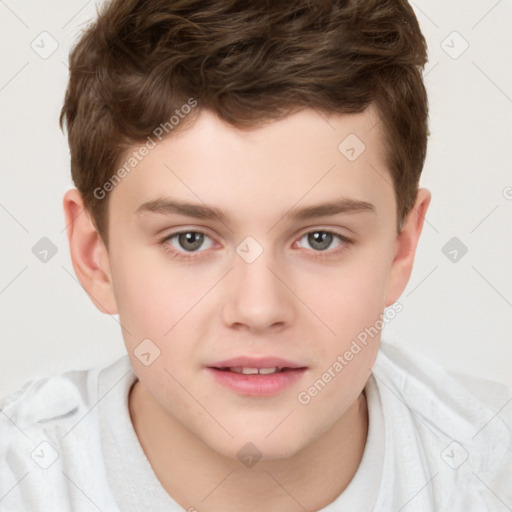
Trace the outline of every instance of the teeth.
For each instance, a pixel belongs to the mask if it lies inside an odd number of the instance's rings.
[[[279,370],[278,369],[277,367],[267,368],[262,368],[258,369],[258,368],[236,367],[231,367],[230,371],[247,375],[254,375],[259,373],[262,374],[270,374],[275,373]]]
[[[242,368],[242,369],[241,373],[247,375],[258,374],[258,369],[256,368]]]
[[[269,374],[276,373],[278,370],[277,366],[272,368],[261,368],[259,371],[260,374]]]

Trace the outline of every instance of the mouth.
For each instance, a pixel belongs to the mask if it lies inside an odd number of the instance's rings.
[[[298,370],[303,368],[277,367],[263,367],[259,368],[255,367],[223,367],[219,368],[215,367],[213,369],[226,372],[232,372],[245,375],[272,375],[272,374]]]
[[[307,367],[295,365],[287,362],[281,365],[271,363],[271,365],[262,363],[256,364],[253,362],[252,364],[236,365],[228,365],[224,363],[219,365],[211,366],[206,368],[213,377],[215,382],[237,394],[245,396],[252,396],[267,397],[279,394],[289,389],[301,379],[307,370]]]

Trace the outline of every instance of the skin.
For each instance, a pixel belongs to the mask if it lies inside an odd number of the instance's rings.
[[[67,191],[64,202],[73,267],[84,288],[101,311],[119,315],[125,343],[138,380],[130,391],[129,406],[132,422],[145,453],[162,485],[181,506],[202,511],[281,511],[318,510],[334,500],[344,490],[356,472],[364,449],[369,422],[364,388],[377,354],[380,335],[375,336],[307,405],[299,403],[297,393],[308,389],[350,346],[359,333],[374,325],[386,308],[398,300],[409,279],[430,196],[429,190],[420,189],[413,209],[397,235],[396,203],[390,174],[386,167],[382,132],[376,111],[372,105],[360,114],[323,116],[311,109],[303,109],[282,120],[246,132],[234,128],[204,110],[192,125],[158,144],[109,195],[108,251],[87,214],[80,215],[84,204],[77,190]],[[273,397],[249,397],[220,386],[205,368],[209,363],[242,355],[270,355],[285,358],[308,368],[298,383]],[[136,211],[143,203],[172,196],[176,200],[220,208],[229,216],[230,223],[178,214]],[[372,203],[374,211],[347,212],[300,220],[284,214],[306,207],[333,201],[346,198]],[[187,260],[172,253],[172,248],[187,255],[178,238],[164,239],[180,231],[205,232],[204,245]],[[349,134],[356,134],[366,145],[364,152],[352,163],[337,148]],[[133,353],[143,339],[151,339],[161,354],[150,366],[144,366]],[[249,264],[235,250],[248,235],[255,239],[264,252]],[[249,469],[237,457],[237,452],[249,441],[262,453],[262,459]],[[333,237],[331,245],[321,251],[306,234],[318,231],[332,232],[348,238],[350,242]]]

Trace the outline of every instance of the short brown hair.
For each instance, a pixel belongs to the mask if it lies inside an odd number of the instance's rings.
[[[94,192],[112,177],[127,149],[147,139],[157,126],[163,126],[177,109],[194,98],[199,106],[175,128],[180,129],[192,121],[201,109],[209,109],[237,128],[249,128],[284,117],[297,108],[307,107],[328,113],[359,113],[373,102],[376,106],[384,128],[388,167],[392,175],[397,207],[398,229],[414,204],[426,155],[428,132],[428,100],[421,73],[427,59],[427,46],[411,6],[404,0],[113,0],[104,5],[97,18],[84,32],[69,55],[70,78],[60,118],[61,129],[65,118],[70,149],[72,178],[106,243],[107,199],[101,201]]]

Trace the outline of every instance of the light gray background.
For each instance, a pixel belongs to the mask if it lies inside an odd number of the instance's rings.
[[[409,286],[401,298],[404,309],[386,328],[382,337],[419,351],[447,367],[512,384],[512,269],[512,175],[511,171],[512,69],[510,55],[512,48],[512,1],[416,0],[413,5],[429,45],[429,62],[424,73],[430,98],[431,139],[422,184],[431,190],[433,197]],[[98,313],[75,278],[68,251],[62,207],[62,195],[72,184],[69,175],[69,154],[65,137],[58,127],[58,117],[67,81],[67,59],[70,47],[86,24],[95,14],[95,1],[0,0],[0,135],[1,186],[0,191],[0,223],[2,235],[0,275],[0,320],[1,324],[0,397],[32,378],[75,368],[106,364],[125,352],[117,318]],[[48,237],[57,247],[58,253],[44,264],[36,258],[31,249],[43,237]],[[468,247],[468,253],[453,263],[441,250],[453,236]],[[39,52],[51,50],[49,36],[39,36],[45,30],[60,46],[45,60],[31,47],[32,42]],[[466,40],[469,47],[459,57]]]

